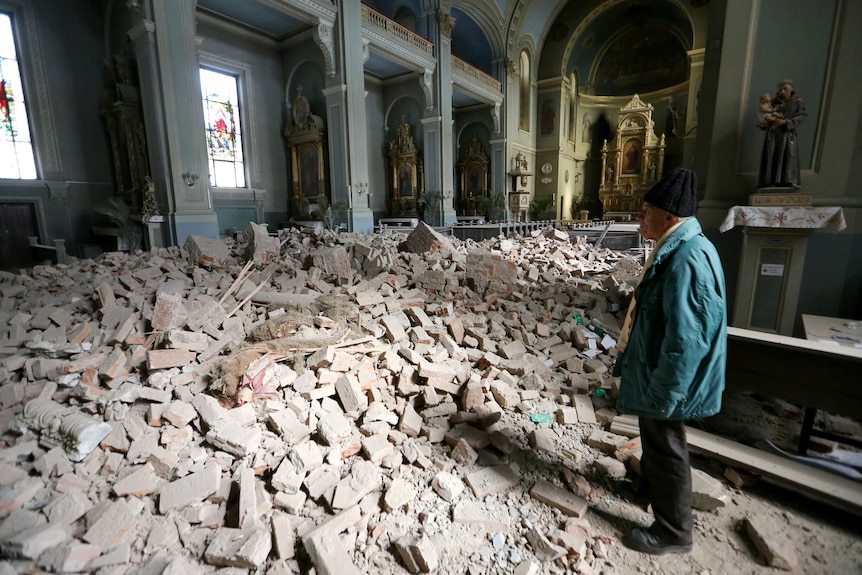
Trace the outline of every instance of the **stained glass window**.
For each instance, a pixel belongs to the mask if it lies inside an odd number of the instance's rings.
[[[238,80],[236,76],[201,68],[200,74],[208,152],[210,185],[214,187],[245,187],[245,180],[238,96]]]
[[[9,179],[36,179],[37,175],[24,95],[10,16],[0,12],[0,178]]]

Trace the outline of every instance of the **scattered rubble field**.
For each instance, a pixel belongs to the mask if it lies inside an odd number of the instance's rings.
[[[251,223],[241,245],[191,236],[185,246],[134,254],[110,253],[91,259],[0,276],[0,573],[196,574],[517,573],[758,575],[783,570],[811,575],[862,573],[862,540],[857,517],[806,499],[708,459],[695,456],[695,548],[689,555],[652,557],[627,550],[619,539],[628,529],[651,522],[650,512],[625,496],[638,472],[641,453],[636,420],[613,411],[619,381],[609,373],[616,355],[615,340],[640,269],[637,256],[593,247],[583,239],[550,228],[526,238],[458,241],[422,224],[408,236],[394,231],[372,236],[300,229],[273,236]],[[739,396],[702,429],[757,434],[792,442],[791,418],[771,418],[794,410],[781,404],[769,414],[751,396]]]

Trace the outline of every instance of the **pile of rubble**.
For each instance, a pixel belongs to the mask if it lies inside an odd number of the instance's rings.
[[[0,476],[0,572],[195,573],[219,572],[300,573],[479,573],[500,568],[520,574],[567,571],[588,574],[600,570],[613,534],[596,534],[586,518],[589,500],[601,493],[603,477],[622,477],[640,459],[636,425],[608,409],[618,381],[610,376],[621,309],[627,306],[639,266],[635,257],[590,247],[585,241],[551,229],[528,238],[459,242],[422,225],[408,237],[396,232],[371,236],[295,230],[275,239],[251,224],[242,247],[191,236],[185,246],[132,255],[112,253],[70,265],[41,266],[20,274],[0,273]]]

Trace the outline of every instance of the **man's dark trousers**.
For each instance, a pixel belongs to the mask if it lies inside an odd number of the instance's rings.
[[[690,462],[685,433],[685,422],[647,418],[640,416],[639,421],[643,453],[641,464],[641,473],[653,510],[655,520],[649,531],[664,542],[672,544],[690,544],[692,540],[692,486]]]

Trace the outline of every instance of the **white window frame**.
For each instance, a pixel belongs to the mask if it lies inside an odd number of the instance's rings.
[[[19,189],[23,186],[39,184],[59,178],[63,170],[60,154],[51,97],[48,87],[48,80],[40,42],[38,20],[32,3],[25,0],[0,0],[0,11],[9,14],[12,20],[12,27],[16,45],[16,52],[22,84],[21,89],[26,96],[28,121],[36,171],[36,179],[18,179],[0,178],[0,187],[14,187]],[[54,190],[49,190],[49,196],[54,197]]]
[[[201,52],[199,60],[199,67],[235,77],[237,81],[239,112],[238,116],[242,135],[243,161],[243,171],[245,179],[245,187],[210,187],[215,192],[223,191],[230,192],[253,193],[255,183],[260,181],[259,165],[256,150],[251,131],[253,124],[253,99],[251,69],[247,64],[212,54]],[[209,147],[205,144],[207,151],[207,167],[209,167]],[[201,90],[200,99],[203,113],[203,94]],[[206,182],[209,186],[209,176]]]

